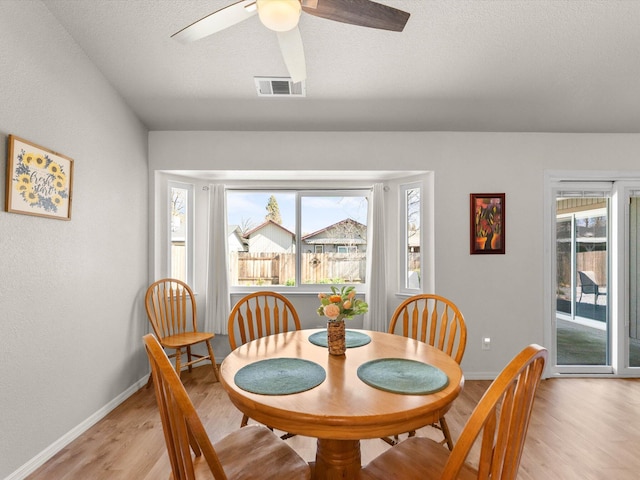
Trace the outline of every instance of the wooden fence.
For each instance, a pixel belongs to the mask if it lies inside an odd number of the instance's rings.
[[[576,271],[593,271],[599,284],[604,285],[607,278],[607,251],[593,251],[591,252],[580,252],[576,254]],[[569,286],[571,283],[571,256],[570,252],[559,252],[557,258],[557,277],[558,286]]]
[[[267,253],[231,252],[230,259],[230,281],[232,285],[293,285],[295,281],[295,253]],[[366,272],[366,253],[303,253],[301,260],[301,283],[333,283],[340,281],[351,283],[364,283]]]

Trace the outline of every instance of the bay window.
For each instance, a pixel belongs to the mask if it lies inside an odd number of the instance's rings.
[[[245,189],[229,189],[226,196],[230,282],[230,286],[270,287],[274,286],[289,287],[323,284],[366,284],[367,223],[370,189],[349,189],[332,191],[292,189],[280,190]]]

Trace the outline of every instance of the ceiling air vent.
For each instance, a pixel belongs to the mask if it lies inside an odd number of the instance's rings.
[[[305,81],[293,83],[289,77],[254,77],[254,79],[258,96],[281,97],[306,97]]]

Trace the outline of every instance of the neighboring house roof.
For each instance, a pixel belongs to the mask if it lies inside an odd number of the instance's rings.
[[[244,234],[244,238],[248,238],[255,233],[260,230],[271,224],[281,229],[289,234],[293,237],[295,238],[295,234],[287,229],[285,228],[281,225],[271,220],[266,221],[260,225],[250,230]]]
[[[322,237],[320,238],[311,238],[303,239],[303,242],[310,245],[320,244],[331,245],[344,245],[348,240],[348,243],[353,244],[362,245],[366,244],[366,240],[361,237],[348,238],[346,237]]]
[[[242,236],[242,232],[241,228],[237,225],[228,225],[228,238],[230,241],[233,237],[241,249],[246,249],[247,244],[247,240]],[[230,246],[231,248],[231,243]]]
[[[362,233],[366,232],[366,225],[360,223],[352,219],[347,218],[315,232],[303,236],[302,241],[307,244],[332,244],[343,245],[347,239],[352,244],[358,244],[362,245],[366,244],[366,233],[363,239]],[[347,233],[353,233],[353,237],[339,236],[335,236],[334,230],[335,231],[345,227],[350,229]]]

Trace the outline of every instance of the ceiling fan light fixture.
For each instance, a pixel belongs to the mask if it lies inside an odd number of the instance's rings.
[[[301,5],[299,0],[257,0],[258,15],[263,25],[272,30],[278,32],[283,32],[291,30],[298,25],[301,12]]]

